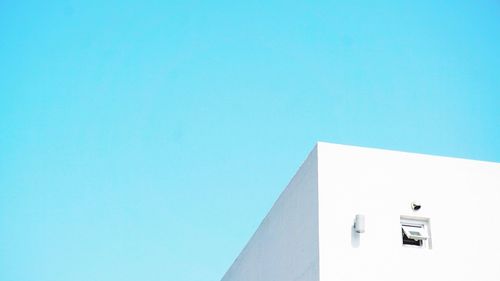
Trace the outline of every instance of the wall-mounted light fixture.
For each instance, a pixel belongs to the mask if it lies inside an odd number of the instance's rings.
[[[417,211],[421,209],[421,204],[415,201],[414,200],[411,204],[411,207],[413,211]]]
[[[365,231],[365,219],[364,215],[358,214],[357,214],[355,218],[354,226],[354,230],[358,233],[364,233]]]

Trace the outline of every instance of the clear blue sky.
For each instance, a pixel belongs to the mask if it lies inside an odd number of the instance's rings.
[[[16,1],[0,0],[0,281],[168,280],[173,281],[219,280],[317,140],[500,162],[500,2],[493,1],[203,1]]]

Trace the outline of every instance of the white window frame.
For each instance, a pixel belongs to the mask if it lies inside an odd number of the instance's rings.
[[[400,226],[403,231],[408,238],[413,239],[419,241],[423,241],[421,246],[414,245],[402,244],[404,247],[419,248],[425,248],[430,249],[431,247],[430,235],[429,218],[406,217],[402,216],[400,218]]]

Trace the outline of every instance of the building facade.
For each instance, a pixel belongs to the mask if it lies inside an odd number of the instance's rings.
[[[221,281],[319,281],[398,280],[409,281],[468,280],[500,281],[500,163],[495,163],[324,143],[318,143],[276,202],[248,243],[223,277]]]

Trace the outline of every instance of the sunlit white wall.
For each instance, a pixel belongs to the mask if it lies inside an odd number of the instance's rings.
[[[387,280],[421,281],[442,280],[486,280],[500,281],[500,239],[500,164],[364,148],[323,143],[317,145],[318,152],[319,192],[320,280],[340,280],[344,281]],[[400,216],[430,217],[432,249],[416,249],[402,246]],[[351,229],[356,214],[363,214],[365,218],[366,232],[356,236]],[[422,208],[415,212],[409,205],[416,200],[422,204]]]

